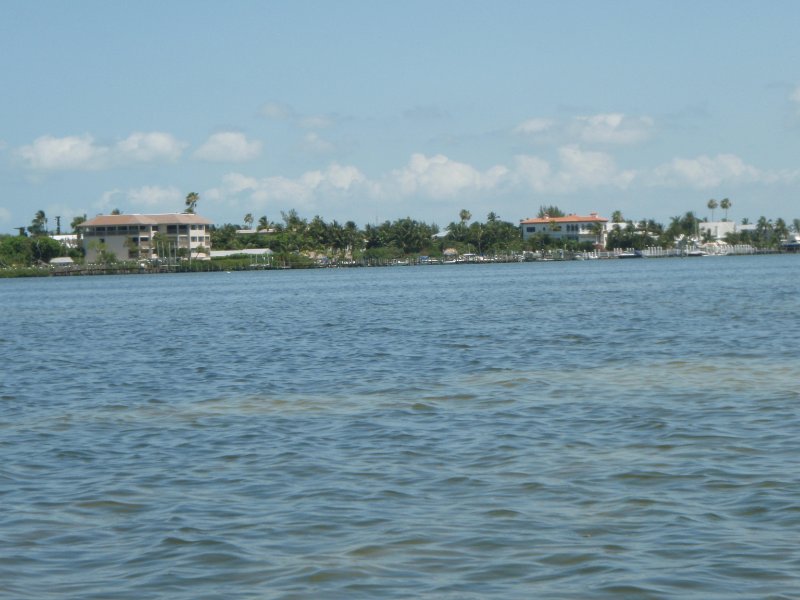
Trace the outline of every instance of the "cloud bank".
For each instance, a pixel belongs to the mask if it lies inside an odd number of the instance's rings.
[[[258,141],[248,140],[243,133],[230,131],[212,134],[209,139],[194,152],[194,158],[210,162],[245,162],[255,159],[261,154],[262,144]]]
[[[56,137],[48,135],[39,137],[32,143],[18,149],[17,154],[29,168],[39,170],[99,170],[139,163],[173,162],[179,159],[188,144],[179,141],[170,134],[159,132],[135,132],[126,138],[111,145],[98,144],[90,134],[76,136]]]

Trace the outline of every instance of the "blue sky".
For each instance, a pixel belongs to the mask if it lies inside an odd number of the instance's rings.
[[[621,210],[626,218],[666,221],[689,210],[710,218],[708,199],[731,199],[730,219],[800,218],[800,3],[795,1],[435,1],[230,1],[2,1],[0,9],[0,233],[29,224],[37,209],[67,225],[76,214],[179,212],[189,191],[200,193],[197,211],[217,223],[241,223],[246,212],[280,221],[282,211],[366,224],[409,216],[446,227],[464,207],[482,221],[490,210],[513,223],[552,203],[575,214]]]

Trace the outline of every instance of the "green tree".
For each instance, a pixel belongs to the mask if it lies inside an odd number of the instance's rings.
[[[537,218],[545,218],[562,217],[566,215],[558,206],[554,205],[544,206],[546,205],[541,205],[537,214]]]
[[[788,238],[789,234],[789,229],[785,221],[781,218],[776,218],[773,229],[775,235],[777,236],[778,240],[784,240]]]
[[[707,206],[711,212],[711,220],[714,221],[714,211],[718,208],[719,204],[715,199],[710,199],[707,204]]]
[[[589,231],[595,236],[595,244],[601,247],[604,247],[604,239],[605,224],[601,222],[595,222],[590,225]]]
[[[113,252],[109,250],[107,245],[99,240],[95,240],[90,243],[90,249],[94,250],[97,254],[97,262],[103,265],[112,264],[117,262],[117,257]]]
[[[31,247],[31,238],[24,236],[5,236],[0,239],[0,264],[4,266],[29,266],[33,261],[33,255]]]
[[[623,214],[620,210],[616,210],[612,212],[611,219],[612,223],[616,224],[620,224],[624,222]]]
[[[194,213],[198,202],[200,197],[196,192],[190,192],[185,199],[185,213]]]
[[[78,233],[78,226],[83,223],[87,220],[86,214],[74,217],[71,222],[70,226],[73,232]]]
[[[400,250],[403,254],[416,253],[430,246],[433,233],[432,227],[425,223],[414,220],[409,217],[394,221],[391,225],[388,239],[391,244]]]
[[[259,218],[258,225],[258,229],[260,230],[264,230],[269,229],[269,222],[267,218],[267,216],[262,216]]]
[[[763,216],[760,216],[756,223],[755,236],[756,245],[768,247],[772,245],[772,240],[774,228],[772,221]]]
[[[471,218],[472,217],[471,212],[465,209],[462,209],[459,214],[459,216],[461,223],[466,224]]]
[[[728,219],[728,212],[732,205],[731,201],[727,198],[724,198],[724,199],[720,201],[719,205],[725,212],[724,220],[727,221]]]
[[[35,215],[28,229],[29,233],[34,236],[42,235],[46,235],[47,220],[44,210],[38,210]]]
[[[253,217],[252,213],[248,213],[244,216],[244,220],[245,228],[247,229],[251,229],[254,221],[254,217]]]

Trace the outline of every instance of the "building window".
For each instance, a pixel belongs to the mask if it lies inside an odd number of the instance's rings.
[[[530,233],[535,232],[535,227],[529,226],[527,227],[526,228],[526,232]]]

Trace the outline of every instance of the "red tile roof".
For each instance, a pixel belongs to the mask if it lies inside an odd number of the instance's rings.
[[[83,227],[112,226],[121,225],[141,225],[184,224],[200,224],[211,225],[212,221],[198,215],[191,213],[168,213],[166,214],[145,214],[99,215],[86,221],[78,226]]]

